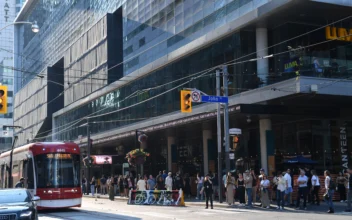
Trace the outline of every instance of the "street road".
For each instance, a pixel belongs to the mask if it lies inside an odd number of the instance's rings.
[[[165,220],[170,219],[177,220],[200,219],[204,220],[225,219],[259,220],[257,218],[275,220],[273,219],[298,220],[315,220],[319,218],[319,220],[329,220],[333,216],[323,213],[317,213],[306,211],[286,210],[288,211],[278,211],[273,208],[269,210],[258,208],[249,209],[239,208],[226,208],[204,209],[204,206],[171,207],[147,206],[128,205],[123,201],[112,201],[105,199],[99,199],[96,201],[92,198],[83,198],[83,204],[81,208],[75,208],[58,211],[52,211],[40,212],[39,219],[44,220],[62,219],[73,220],[114,219],[138,220],[142,219],[151,220]],[[342,212],[333,215],[334,220],[345,219],[352,217],[351,213],[346,214]]]

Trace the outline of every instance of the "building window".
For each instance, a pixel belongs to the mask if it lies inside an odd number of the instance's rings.
[[[13,91],[8,91],[8,97],[13,97]]]
[[[145,37],[144,37],[140,39],[139,42],[139,47],[143,47],[141,46],[145,45]]]

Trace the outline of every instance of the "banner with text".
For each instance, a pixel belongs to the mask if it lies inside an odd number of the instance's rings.
[[[171,191],[163,190],[147,190],[143,191],[131,190],[129,194],[129,197],[128,204],[133,205],[148,205],[169,206],[185,206],[183,192],[182,190],[175,190]]]

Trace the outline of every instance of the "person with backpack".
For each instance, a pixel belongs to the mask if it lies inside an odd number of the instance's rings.
[[[334,192],[336,187],[334,182],[330,176],[330,173],[327,169],[324,173],[325,179],[325,187],[326,193],[324,195],[325,200],[329,207],[328,213],[334,213],[334,208],[332,199],[333,199]]]
[[[107,181],[105,177],[105,176],[104,174],[100,180],[101,186],[101,194],[104,195],[107,193],[107,183],[106,185]]]

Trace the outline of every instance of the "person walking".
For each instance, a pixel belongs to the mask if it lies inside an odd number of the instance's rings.
[[[213,186],[212,182],[210,178],[210,174],[207,174],[205,178],[203,184],[203,186],[201,190],[202,195],[204,191],[205,195],[206,201],[206,207],[204,208],[208,209],[208,204],[210,199],[210,205],[212,210],[213,208],[213,200],[212,196],[213,192]]]
[[[269,192],[270,182],[265,174],[262,175],[262,180],[260,184],[261,190],[261,197],[262,207],[265,208],[269,209],[270,207]]]
[[[286,187],[286,180],[283,173],[278,172],[279,174],[277,178],[277,183],[276,181],[277,188],[276,192],[277,198],[277,209],[284,210],[285,201],[284,200],[285,193]]]
[[[93,197],[94,197],[96,182],[95,177],[93,176],[90,182],[90,189]]]
[[[147,189],[150,190],[154,190],[155,188],[155,184],[156,184],[155,180],[152,175],[150,175],[148,180],[147,181]]]
[[[300,175],[297,180],[298,190],[296,204],[296,209],[299,209],[300,207],[300,202],[302,196],[303,198],[303,202],[304,200],[303,207],[306,211],[307,207],[306,205],[307,201],[308,183],[308,178],[305,174],[305,172],[302,168],[300,171]]]
[[[203,194],[201,193],[200,192],[202,188],[203,184],[204,178],[200,173],[197,173],[197,178],[196,182],[197,186],[197,194],[196,198],[197,200],[199,199],[203,200]]]
[[[228,174],[226,178],[226,200],[229,205],[233,205],[234,203],[234,193],[235,179],[229,171]]]
[[[315,170],[311,170],[311,174],[312,176],[311,180],[312,184],[311,193],[312,191],[311,200],[312,198],[311,203],[312,204],[314,205],[315,203],[315,201],[318,206],[320,205],[319,191],[320,189],[320,184],[319,177],[317,175]]]
[[[237,190],[240,206],[245,206],[245,187],[243,175],[242,173],[239,173],[239,178],[237,180]]]
[[[324,197],[326,202],[329,207],[328,213],[334,213],[334,208],[333,201],[332,201],[334,193],[335,185],[330,176],[330,173],[327,169],[324,173],[325,179],[325,191]]]
[[[252,207],[252,197],[253,199],[252,195],[253,179],[248,170],[245,171],[244,180],[245,188],[247,196],[247,207]]]
[[[347,181],[345,177],[344,177],[342,172],[339,172],[339,175],[336,180],[337,188],[338,191],[340,196],[340,202],[342,203],[346,201],[347,201],[346,196],[346,189],[345,185],[346,181]]]
[[[124,192],[124,195],[127,197],[130,195],[128,194],[129,188],[128,175],[125,175],[125,177],[123,177]]]
[[[352,169],[351,167],[347,170],[348,180],[348,193],[347,200],[348,198],[347,206],[347,210],[346,208],[345,212],[351,212],[351,208],[352,194]]]

